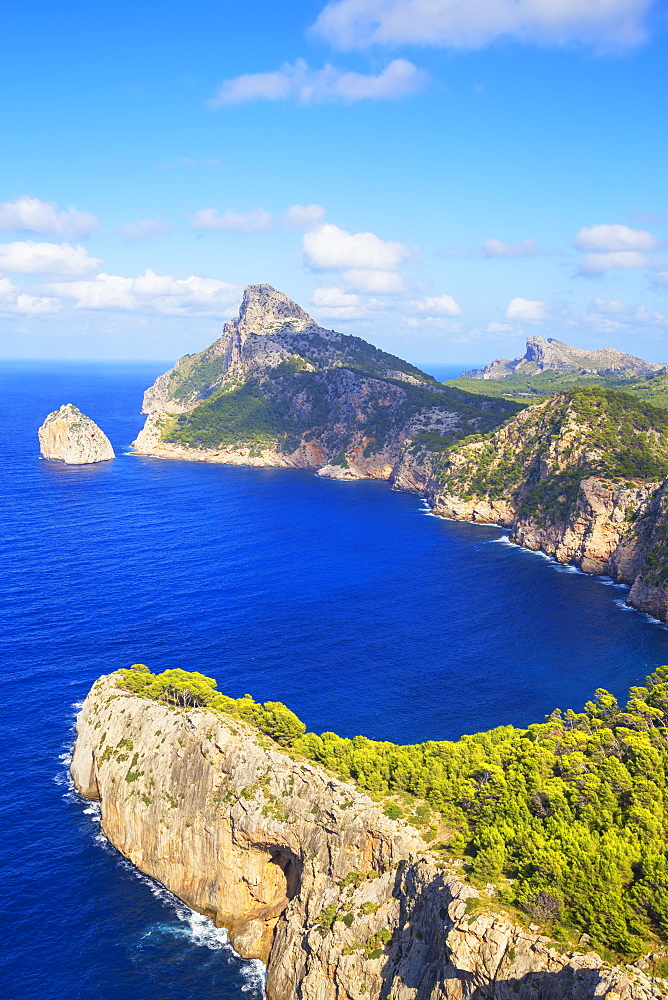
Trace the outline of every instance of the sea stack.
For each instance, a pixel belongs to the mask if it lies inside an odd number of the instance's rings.
[[[110,441],[101,429],[88,417],[72,404],[65,404],[47,416],[38,432],[41,453],[44,458],[75,465],[90,464],[113,459],[115,455]]]

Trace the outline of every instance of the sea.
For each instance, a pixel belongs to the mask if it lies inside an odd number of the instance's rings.
[[[95,677],[139,661],[156,671],[175,666],[214,676],[221,692],[286,702],[316,733],[327,730],[402,743],[446,739],[508,723],[521,726],[540,720],[556,706],[579,708],[601,686],[624,698],[626,690],[668,659],[668,629],[625,604],[627,589],[513,546],[502,529],[446,521],[430,514],[422,499],[377,482],[332,482],[305,471],[242,468],[137,457],[129,449],[141,425],[141,393],[168,364],[0,362],[0,646],[4,695],[1,708],[0,854],[3,913],[0,996],[12,1000],[262,1000],[263,968],[234,954],[223,931],[192,911],[122,858],[100,833],[98,806],[78,797],[67,774],[76,713]],[[103,427],[119,456],[112,462],[74,468],[40,459],[36,430],[48,413],[71,401]],[[441,367],[432,371],[440,379],[457,372]]]

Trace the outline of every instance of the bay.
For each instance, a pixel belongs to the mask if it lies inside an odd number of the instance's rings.
[[[146,365],[3,362],[0,366],[0,648],[5,696],[0,738],[6,771],[0,789],[4,910],[3,995],[13,1000],[200,1000],[262,996],[258,965],[239,961],[216,929],[136,872],[99,835],[96,806],[81,802],[68,785],[66,762],[75,708],[98,675],[135,662],[203,671],[231,695],[284,701],[313,729],[404,742],[451,738],[500,724],[539,721],[556,706],[579,708],[599,685],[619,695],[667,659],[667,629],[623,605],[626,591],[510,545],[501,529],[447,522],[429,515],[421,498],[392,491],[385,483],[333,483],[303,471],[249,469],[129,456],[129,445],[142,424],[141,393],[167,364]],[[35,431],[48,412],[71,401],[103,427],[119,456],[113,463],[70,468],[40,459]]]

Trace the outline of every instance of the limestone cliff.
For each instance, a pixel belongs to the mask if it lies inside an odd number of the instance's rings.
[[[113,459],[115,455],[110,441],[99,427],[72,404],[66,404],[47,416],[38,431],[41,454],[45,458],[70,464],[90,464]]]
[[[632,397],[609,390],[588,389],[558,396],[526,409],[489,437],[454,448],[433,475],[430,494],[434,512],[455,519],[496,523],[511,529],[511,540],[577,566],[589,573],[608,574],[615,580],[632,585],[628,603],[668,621],[668,553],[665,545],[668,521],[664,501],[668,468],[668,414]]]
[[[335,478],[393,478],[399,462],[419,468],[425,448],[440,451],[469,434],[488,431],[519,410],[518,404],[445,387],[410,364],[380,350],[359,338],[320,327],[295,302],[266,284],[247,287],[238,317],[224,324],[221,337],[200,354],[184,357],[145,392],[146,425],[133,444],[137,453],[163,457],[247,465],[310,468]]]
[[[243,957],[258,957],[267,963],[267,1000],[593,1000],[656,1000],[665,995],[665,982],[650,978],[636,968],[609,968],[594,954],[561,954],[546,938],[517,926],[489,905],[480,907],[475,890],[426,851],[413,829],[388,819],[370,799],[318,767],[293,757],[237,719],[206,709],[179,710],[117,688],[115,674],[96,681],[78,718],[72,774],[81,795],[101,800],[102,831],[126,857],[189,904],[229,929],[231,942]]]

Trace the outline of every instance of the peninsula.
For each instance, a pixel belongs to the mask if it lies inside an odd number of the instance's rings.
[[[648,680],[651,688],[635,690],[625,714],[602,693],[582,712],[521,731],[508,727],[460,740],[407,747],[307,733],[298,718],[280,703],[256,704],[249,696],[235,700],[217,692],[213,679],[176,669],[156,675],[140,665],[96,680],[80,712],[71,770],[78,792],[101,803],[103,833],[134,864],[228,931],[238,953],[267,963],[267,1000],[557,1000],[660,1000],[668,986],[641,955],[666,921],[661,832],[649,828],[634,803],[634,788],[653,796],[665,744],[635,726],[645,718],[664,717],[666,669]],[[610,965],[586,947],[591,942],[613,948],[627,966]]]
[[[146,424],[133,446],[138,455],[248,465],[310,468],[322,476],[341,479],[377,478],[388,480],[394,487],[424,495],[435,514],[455,519],[497,524],[511,530],[511,540],[592,573],[605,574],[630,586],[629,604],[668,622],[668,505],[668,400],[665,367],[608,349],[586,352],[553,340],[530,337],[525,356],[512,363],[495,362],[472,377],[441,384],[417,368],[359,339],[319,327],[298,305],[266,284],[247,287],[238,318],[225,323],[221,337],[202,353],[184,357],[145,393]],[[501,389],[521,371],[524,382],[548,378],[566,380],[528,400],[506,398]],[[495,386],[494,397],[469,390]]]

